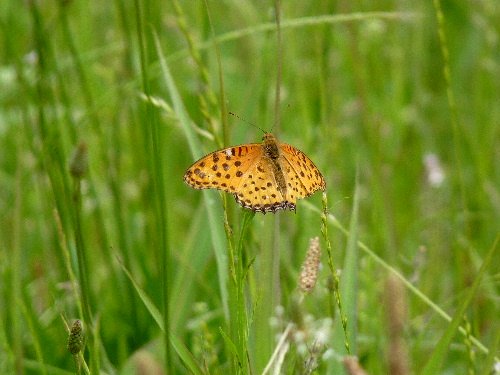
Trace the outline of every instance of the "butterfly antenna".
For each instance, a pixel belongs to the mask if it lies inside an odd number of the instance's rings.
[[[236,114],[230,111],[229,114],[235,117],[249,125],[250,125],[258,129],[264,133],[265,134],[267,133],[262,129],[256,125],[242,118]]]

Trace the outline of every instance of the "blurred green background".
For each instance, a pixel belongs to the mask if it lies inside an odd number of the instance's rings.
[[[276,37],[275,4],[270,1],[116,1],[108,2],[2,0],[0,7],[0,374],[70,374],[85,360],[82,371],[123,374],[202,373],[263,373],[277,347],[281,357],[269,367],[282,373],[341,373],[345,339],[367,374],[407,373],[488,374],[497,360],[500,332],[498,240],[500,217],[500,7],[497,1],[283,1],[281,5],[282,62],[280,122],[276,121],[275,96],[279,50]],[[192,190],[181,179],[194,160],[225,145],[259,142],[263,133],[250,123],[303,150],[318,166],[327,180],[329,237],[321,234],[321,193],[298,203],[296,212],[249,216],[229,196]],[[348,326],[343,330],[340,322],[327,254],[323,251],[317,285],[309,295],[298,297],[297,283],[310,238],[320,236],[323,250],[331,243],[335,269],[340,270],[340,296]],[[74,358],[67,350],[67,326],[75,319],[82,319],[87,337],[85,355]],[[401,327],[392,328],[394,309],[401,312]],[[292,331],[280,347],[277,340],[288,325]],[[403,362],[400,373],[391,364],[396,360]],[[445,318],[460,312],[452,324]],[[388,278],[397,271],[399,282]]]

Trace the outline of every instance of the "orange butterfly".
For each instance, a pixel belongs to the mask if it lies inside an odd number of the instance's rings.
[[[324,191],[326,187],[325,181],[321,173],[311,160],[302,152],[293,146],[279,142],[272,133],[266,133],[263,137],[263,143],[246,144],[227,148],[210,153],[194,163],[185,173],[184,180],[191,187],[197,189],[217,189],[233,194],[237,202],[243,207],[258,212],[275,212],[281,209],[295,210],[297,200],[311,195],[318,190]]]

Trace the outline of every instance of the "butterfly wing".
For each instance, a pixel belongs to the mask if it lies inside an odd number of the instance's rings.
[[[242,207],[250,209],[257,212],[275,212],[281,209],[286,209],[295,210],[295,205],[287,200],[279,190],[278,185],[273,172],[273,165],[266,157],[261,157],[252,168],[247,171],[243,177],[236,193],[234,193],[236,200]]]
[[[244,176],[257,162],[262,155],[262,149],[261,144],[256,143],[230,147],[213,152],[196,161],[184,174],[184,181],[193,188],[198,189],[216,189],[231,193],[236,193]]]
[[[326,188],[326,183],[321,173],[309,157],[293,146],[286,144],[280,144],[281,153],[280,155],[280,159],[287,186],[287,198],[292,202],[311,195],[318,190],[324,191]]]

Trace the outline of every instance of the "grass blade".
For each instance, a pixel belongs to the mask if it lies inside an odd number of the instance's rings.
[[[158,326],[163,332],[165,331],[162,314],[158,308],[154,304],[151,299],[135,280],[130,272],[125,267],[123,263],[118,258],[118,260],[123,271],[131,282],[144,305]],[[172,346],[186,367],[194,374],[204,374],[193,356],[179,338],[169,331],[169,339]]]
[[[213,192],[203,191],[204,200],[207,207],[208,222],[210,226],[210,230],[212,242],[218,266],[218,271],[219,283],[223,308],[226,319],[229,319],[228,293],[227,288],[228,277],[227,276],[228,263],[225,251],[223,228],[218,224],[218,217],[221,217],[220,209],[216,208],[218,206],[215,198]],[[173,103],[173,108],[178,118],[180,124],[185,133],[191,152],[195,158],[201,156],[200,151],[202,149],[196,138],[191,121],[174,82],[159,42],[157,35],[155,33],[155,41],[157,50],[164,79]]]
[[[430,375],[439,373],[442,365],[448,353],[448,349],[451,342],[456,333],[461,321],[462,321],[466,310],[471,302],[480,285],[482,278],[485,274],[490,264],[497,247],[500,237],[498,235],[493,245],[488,252],[484,260],[472,285],[466,295],[462,303],[454,315],[452,320],[446,329],[433,352],[431,357],[424,368],[421,373],[423,375]]]

